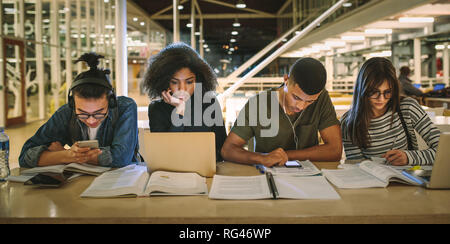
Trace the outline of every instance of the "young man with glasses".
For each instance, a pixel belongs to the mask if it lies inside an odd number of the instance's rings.
[[[94,53],[82,55],[78,61],[86,61],[91,69],[78,75],[72,83],[68,98],[68,103],[59,108],[45,124],[24,144],[19,159],[20,167],[31,167],[73,163],[86,163],[110,167],[122,167],[138,160],[138,153],[137,106],[133,99],[126,97],[116,97],[109,79],[109,70],[97,69],[98,59],[103,57]],[[77,142],[84,140],[98,140],[100,148],[80,148]],[[68,145],[71,149],[65,149],[63,145]]]
[[[284,76],[284,83],[281,87],[262,92],[250,99],[241,111],[222,148],[222,155],[225,160],[250,164],[262,164],[266,166],[283,165],[289,160],[338,161],[342,158],[342,140],[339,122],[327,91],[325,90],[326,78],[326,71],[323,65],[317,60],[310,58],[303,58],[296,61],[290,70],[289,75]],[[243,148],[252,137],[255,145],[247,151]],[[324,143],[319,145],[318,135],[319,133]],[[266,119],[270,118],[270,123]]]

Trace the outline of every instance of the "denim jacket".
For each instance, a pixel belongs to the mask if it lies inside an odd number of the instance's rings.
[[[114,127],[112,125],[113,109],[109,109],[109,114],[101,124],[96,136],[102,153],[98,157],[99,165],[116,168],[125,166],[138,161],[134,152],[139,148],[138,141],[137,114],[137,106],[133,99],[121,96],[117,98],[118,106],[118,118]],[[20,167],[36,167],[41,154],[43,151],[47,150],[50,143],[58,141],[63,145],[67,144],[72,146],[72,139],[70,135],[70,122],[73,110],[66,103],[56,111],[52,116],[31,138],[27,140],[22,149],[19,159]],[[81,129],[81,134],[84,140],[88,140],[88,129],[86,125],[77,119],[78,124]]]

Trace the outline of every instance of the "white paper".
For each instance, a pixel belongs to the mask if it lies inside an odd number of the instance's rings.
[[[254,176],[225,176],[215,175],[213,179],[213,183],[210,191],[209,198],[216,199],[225,199],[248,200],[273,198],[273,195],[270,190],[267,180],[266,175]],[[340,197],[331,185],[326,180],[323,176],[300,177],[285,175],[281,176],[274,176],[275,183],[278,193],[277,198],[300,199],[340,199]]]
[[[7,181],[14,182],[16,182],[23,183],[27,181],[36,175],[38,174],[36,173],[34,174],[25,175],[13,176],[11,175],[7,177]]]
[[[284,176],[279,175],[274,178],[275,182],[280,198],[303,199],[340,199],[339,195],[323,176],[298,177]]]
[[[213,182],[209,194],[209,198],[216,199],[262,199],[271,197],[271,193],[268,185],[267,180],[265,175],[253,176],[230,176],[214,175]]]

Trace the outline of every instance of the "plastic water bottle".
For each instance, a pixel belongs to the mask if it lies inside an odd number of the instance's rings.
[[[9,138],[6,134],[4,130],[4,127],[0,127],[0,181],[5,181],[8,176],[10,175],[9,162]]]

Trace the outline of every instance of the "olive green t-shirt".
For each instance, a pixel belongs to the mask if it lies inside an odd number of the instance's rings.
[[[239,114],[237,119],[231,131],[246,141],[255,137],[255,152],[267,153],[279,148],[286,150],[305,149],[319,144],[317,132],[334,125],[339,125],[335,110],[327,91],[323,91],[315,102],[302,111],[295,121],[291,122],[288,116],[284,112],[279,103],[276,88],[261,92],[255,96],[251,97]],[[271,116],[273,112],[275,116]]]

